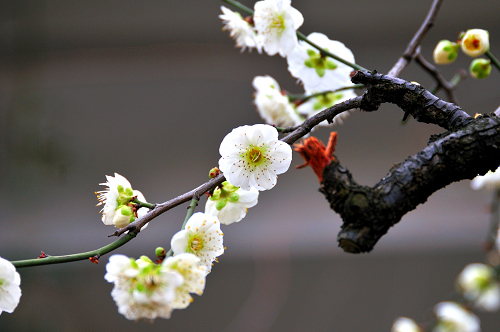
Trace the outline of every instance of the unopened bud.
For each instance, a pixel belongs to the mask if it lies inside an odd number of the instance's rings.
[[[210,178],[214,178],[220,174],[221,174],[221,173],[218,167],[215,167],[210,170],[209,175]]]
[[[486,59],[479,58],[473,60],[469,68],[470,75],[475,78],[480,79],[485,78],[489,76],[491,72],[491,64],[490,60]]]
[[[166,252],[164,248],[162,247],[157,247],[155,250],[155,252],[156,256],[160,258],[164,258],[166,256]]]
[[[457,56],[457,52],[459,47],[457,43],[452,42],[448,40],[441,40],[436,46],[433,52],[433,59],[436,64],[448,64],[454,61]]]

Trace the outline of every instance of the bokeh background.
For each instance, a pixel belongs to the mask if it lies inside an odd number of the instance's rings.
[[[299,93],[303,90],[288,73],[285,59],[254,53],[240,53],[219,20],[221,1],[145,1],[4,0],[0,1],[0,196],[3,207],[0,216],[0,256],[12,260],[38,257],[41,250],[54,256],[91,250],[107,244],[113,229],[102,226],[94,193],[106,176],[117,172],[127,177],[152,202],[163,202],[206,182],[209,168],[217,165],[219,143],[234,127],[261,122],[252,103],[252,78],[257,75],[271,75],[290,92]],[[408,316],[420,322],[432,320],[432,307],[439,301],[454,299],[454,279],[466,264],[485,260],[482,248],[488,229],[488,204],[492,193],[471,191],[468,180],[453,184],[431,196],[428,202],[405,216],[368,254],[350,255],[338,248],[336,238],[341,222],[318,190],[318,181],[310,169],[294,170],[302,162],[296,153],[291,167],[273,190],[260,193],[259,202],[242,222],[224,227],[226,252],[207,278],[205,294],[194,301],[187,310],[175,311],[170,320],[131,322],[120,315],[109,293],[113,287],[103,279],[107,257],[102,257],[98,265],[82,262],[20,269],[23,296],[15,313],[0,315],[0,331],[134,331],[389,331],[395,317]],[[394,64],[426,15],[432,1],[368,0],[349,1],[295,0],[291,4],[302,12],[306,21],[300,30],[306,34],[317,31],[346,44],[362,66],[386,73]],[[361,184],[373,185],[396,163],[424,148],[430,134],[442,132],[440,128],[411,120],[404,126],[400,122],[404,113],[389,104],[374,113],[355,112],[342,126],[314,131],[314,135],[326,141],[331,129],[339,132],[337,156]],[[430,60],[434,45],[441,39],[455,39],[460,31],[470,28],[483,28],[491,31],[491,52],[500,54],[499,20],[500,8],[495,0],[476,2],[458,0],[444,2],[434,28],[429,32],[422,45],[422,54]],[[134,240],[115,252],[132,256],[153,255],[155,246],[169,246],[170,237],[181,227],[187,204],[159,216]],[[499,73],[494,69],[490,78],[482,81],[467,79],[456,90],[462,108],[470,114],[493,112],[500,104],[498,91]],[[435,83],[414,63],[400,76],[431,89]],[[500,313],[479,313],[484,331],[498,331]],[[448,79],[461,68],[467,68],[471,59],[461,53],[456,63],[440,68]],[[197,211],[203,211],[203,199]]]

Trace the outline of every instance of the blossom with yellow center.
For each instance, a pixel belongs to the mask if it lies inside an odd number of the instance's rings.
[[[272,189],[276,185],[277,179],[277,175],[286,172],[290,165],[292,157],[291,146],[278,140],[278,134],[277,129],[268,125],[257,124],[252,126],[243,126],[236,128],[224,138],[220,146],[219,151],[222,156],[219,161],[219,168],[224,174],[226,178],[232,185],[237,186],[244,190],[248,190],[253,187],[260,191]]]
[[[185,225],[185,229],[178,232],[172,237],[171,246],[174,256],[184,253],[190,253],[195,255],[200,258],[200,264],[206,268],[206,273],[210,272],[213,261],[224,252],[223,241],[223,234],[220,228],[220,223],[217,217],[198,212],[192,215]]]
[[[489,35],[488,31],[481,29],[471,29],[466,31],[461,40],[461,48],[463,52],[469,56],[473,57],[477,57],[483,54],[489,50]]]

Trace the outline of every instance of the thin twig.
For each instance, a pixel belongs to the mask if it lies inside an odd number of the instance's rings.
[[[417,48],[420,44],[428,30],[434,25],[434,21],[436,17],[443,0],[434,0],[428,13],[424,21],[418,30],[413,37],[403,54],[396,63],[391,69],[388,74],[389,76],[398,77],[401,72],[409,63],[413,58],[415,54]]]
[[[458,105],[458,101],[455,96],[453,91],[457,85],[449,82],[443,77],[436,67],[426,60],[422,55],[420,51],[420,46],[416,51],[416,55],[415,59],[418,64],[426,71],[437,81],[438,85],[435,92],[441,88],[445,91],[448,101]]]

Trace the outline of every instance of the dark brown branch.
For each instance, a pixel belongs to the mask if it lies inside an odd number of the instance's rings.
[[[428,30],[434,25],[434,21],[436,17],[440,7],[442,3],[442,0],[434,0],[428,13],[425,19],[422,24],[413,37],[403,54],[398,60],[388,73],[389,76],[398,77],[401,72],[409,63],[415,55],[415,51],[420,44]]]
[[[435,124],[447,129],[451,129],[464,126],[471,120],[471,117],[458,106],[454,104],[443,101],[426,90],[422,86],[408,82],[404,80],[386,75],[378,74],[376,72],[358,71],[352,78],[352,82],[366,84],[367,90],[362,97],[361,108],[366,111],[373,111],[377,110],[381,103],[392,103],[398,105],[403,111],[412,115],[417,121]]]
[[[431,194],[453,182],[472,178],[479,174],[485,174],[488,170],[497,168],[500,163],[500,118],[493,114],[480,116],[474,119],[461,110],[458,106],[442,101],[421,87],[393,77],[365,72],[358,72],[352,77],[353,82],[360,82],[368,85],[368,90],[362,97],[361,108],[373,111],[383,102],[395,103],[419,121],[437,124],[451,131],[432,137],[429,145],[417,154],[392,167],[387,175],[373,187],[362,186],[356,183],[349,171],[342,166],[336,157],[323,171],[320,191],[325,195],[332,209],[341,215],[343,222],[342,228],[338,236],[339,244],[345,251],[355,253],[371,251],[378,240],[408,212],[412,210],[419,204],[424,203]]]

